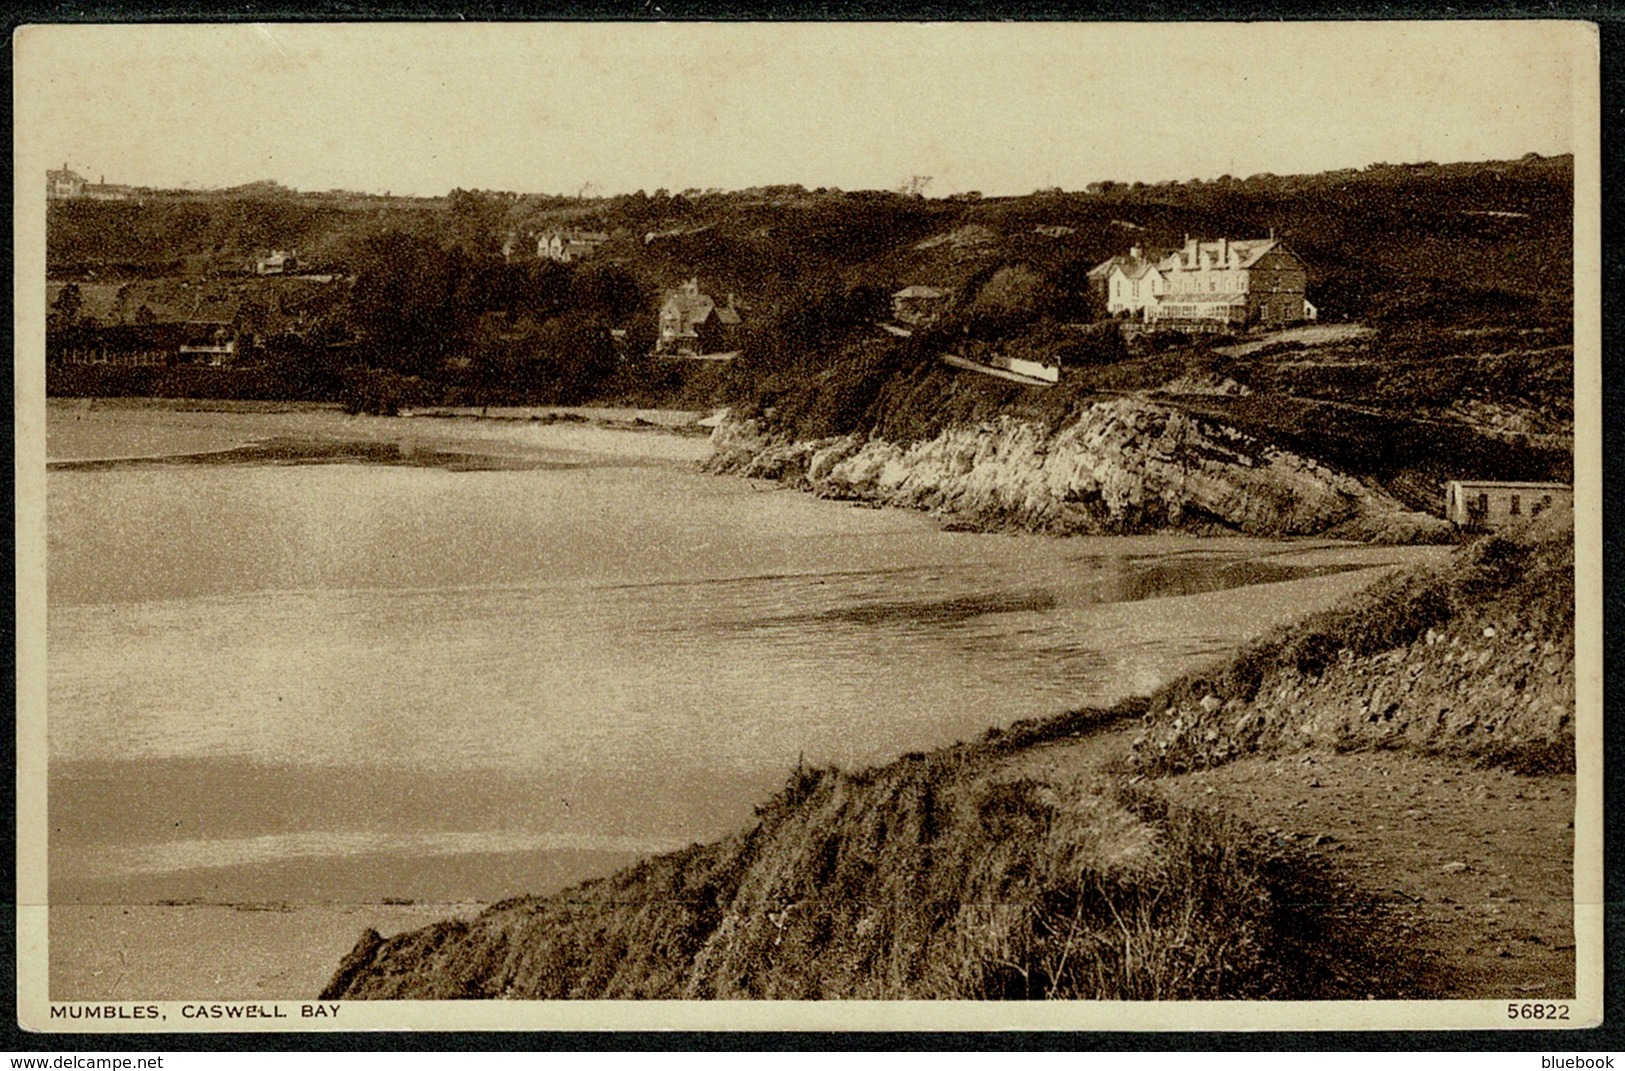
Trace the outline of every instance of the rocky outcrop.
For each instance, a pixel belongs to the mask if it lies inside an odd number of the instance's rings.
[[[1267,536],[1319,534],[1342,526],[1355,536],[1399,539],[1436,538],[1445,530],[1444,521],[1407,511],[1394,499],[1354,478],[1230,428],[1203,421],[1175,408],[1137,397],[1093,403],[1056,433],[1034,421],[1005,416],[973,426],[952,427],[930,440],[908,444],[852,435],[811,441],[791,441],[773,436],[755,419],[728,419],[715,429],[709,470],[783,481],[823,496],[934,511],[966,526],[1072,533],[1127,533],[1167,529],[1220,530]]]

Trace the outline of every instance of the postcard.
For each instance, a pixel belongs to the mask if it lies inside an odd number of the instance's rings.
[[[37,1032],[534,1029],[911,1030],[1578,1028],[1602,1016],[1599,38],[1590,24],[1523,21],[1246,24],[669,23],[32,25],[15,33],[19,1021]]]

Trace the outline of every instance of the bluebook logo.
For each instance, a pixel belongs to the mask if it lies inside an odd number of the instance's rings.
[[[1587,1058],[1583,1057],[1565,1057],[1543,1056],[1541,1066],[1544,1071],[1559,1069],[1574,1069],[1578,1071],[1585,1069],[1612,1069],[1614,1065],[1613,1056]]]

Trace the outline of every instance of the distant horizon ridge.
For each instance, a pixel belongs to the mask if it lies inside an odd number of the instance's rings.
[[[1518,156],[1442,161],[1426,160],[1400,162],[1373,161],[1362,166],[1291,172],[1258,171],[1244,176],[1226,173],[1209,178],[1197,176],[1181,179],[1136,180],[1096,179],[1075,188],[1052,184],[1035,187],[1024,193],[983,193],[974,189],[931,194],[909,187],[918,181],[904,181],[893,187],[841,187],[786,181],[734,187],[686,187],[676,191],[664,187],[609,191],[590,181],[582,184],[576,193],[455,186],[443,193],[419,193],[334,187],[319,189],[290,185],[277,178],[267,177],[226,185],[152,185],[109,180],[99,171],[95,182],[70,163],[46,170],[48,180],[60,175],[72,175],[87,184],[155,194],[224,194],[264,188],[300,196],[352,196],[431,200],[443,199],[460,190],[477,193],[586,202],[603,201],[626,196],[714,196],[774,190],[799,190],[803,192],[886,193],[935,200],[974,199],[1013,199],[1049,193],[1086,194],[1126,189],[1250,182],[1256,179],[1293,179],[1346,173],[1356,175],[1383,169],[1445,168],[1573,159],[1573,151],[1549,154],[1531,151]]]

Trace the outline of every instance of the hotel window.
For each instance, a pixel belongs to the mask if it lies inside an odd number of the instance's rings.
[[[1509,515],[1514,516],[1519,516],[1521,512],[1521,496],[1517,494],[1510,495]]]

